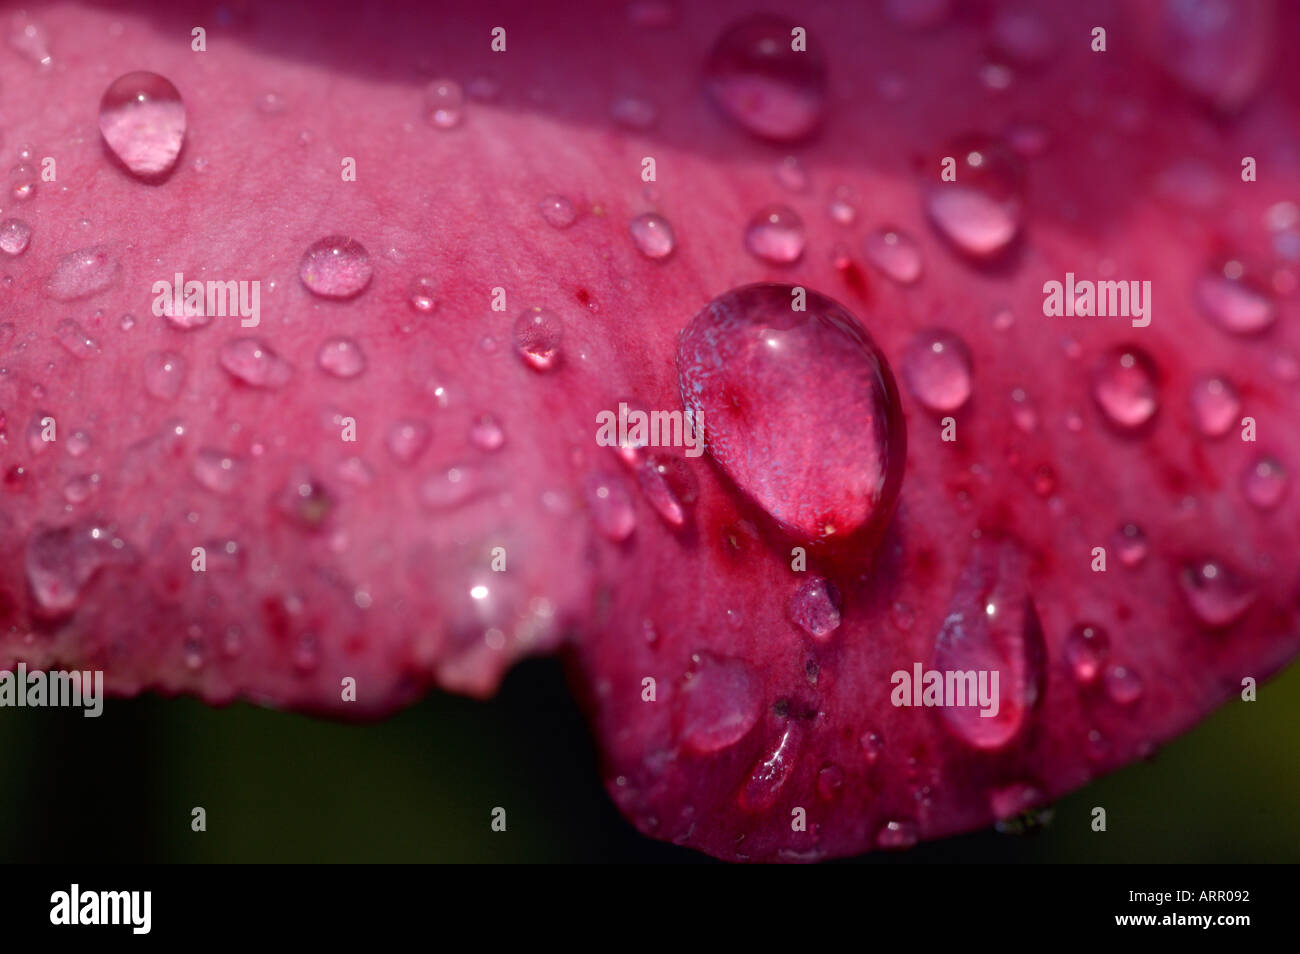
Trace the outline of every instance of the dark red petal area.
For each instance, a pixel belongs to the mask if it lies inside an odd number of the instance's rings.
[[[41,29],[1,49],[0,146],[11,172],[0,206],[0,657],[33,665],[102,667],[115,694],[157,689],[353,716],[387,713],[433,686],[486,695],[516,657],[563,647],[596,730],[612,796],[644,832],[735,860],[813,860],[956,833],[1053,798],[1152,750],[1297,652],[1300,446],[1297,442],[1298,66],[1271,49],[1300,26],[1291,6],[1250,2],[1228,23],[1173,2],[1077,12],[1008,5],[831,5],[785,10],[825,70],[744,84],[745,55],[726,56],[727,92],[716,85],[718,38],[756,12],[743,3],[659,5],[555,10],[520,3],[437,18],[371,6],[51,8],[30,13]],[[871,518],[824,479],[826,461],[853,462],[844,416],[864,416],[813,350],[759,408],[770,451],[734,444],[725,459],[596,444],[597,415],[620,406],[681,411],[680,332],[719,294],[760,281],[801,287],[842,304],[892,367],[908,450],[893,517],[872,545],[830,554],[813,545],[824,520],[787,519],[755,488],[763,479],[851,525]],[[100,141],[98,108],[110,82],[137,69],[165,76],[184,98],[187,132],[176,167],[161,181],[135,179]],[[998,717],[892,704],[896,673],[989,661],[1003,691]],[[153,284],[185,278],[261,282],[261,324],[152,313]],[[1149,280],[1152,322],[1045,315],[1045,283]],[[778,205],[784,266],[746,251],[746,226]],[[942,160],[957,148],[958,191],[936,200]],[[837,423],[834,453],[820,458],[809,421]],[[664,228],[629,227],[648,212],[670,223],[672,252],[663,255]],[[763,469],[788,451],[807,477]],[[327,255],[302,276],[304,254],[327,238]],[[193,26],[207,25],[207,52],[190,49]],[[491,51],[492,28],[503,24],[509,48]],[[1242,182],[1243,158],[1255,159],[1259,181]]]

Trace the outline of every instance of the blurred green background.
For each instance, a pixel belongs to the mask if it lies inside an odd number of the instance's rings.
[[[495,700],[485,704],[438,694],[382,723],[346,725],[242,705],[216,710],[187,699],[109,700],[100,719],[83,719],[80,710],[0,709],[0,861],[344,862],[349,861],[613,861],[674,862],[709,861],[695,852],[645,839],[620,817],[600,786],[592,742],[554,661],[538,659],[515,668]],[[868,855],[869,863],[956,861],[1178,862],[1300,862],[1300,665],[1260,689],[1259,702],[1230,704],[1143,763],[1128,766],[1057,803],[1053,823],[1030,835],[1002,835],[991,830],[926,844],[902,855]],[[503,835],[489,831],[489,810],[498,804],[507,807],[509,830]],[[1108,833],[1091,833],[1089,811],[1096,804],[1108,808]],[[189,813],[196,804],[207,809],[208,832],[192,833]]]

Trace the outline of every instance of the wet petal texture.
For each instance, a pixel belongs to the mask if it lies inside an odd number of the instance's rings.
[[[1300,63],[1272,54],[1272,39],[1300,30],[1294,5],[1249,2],[1246,15],[1216,20],[1208,3],[1114,6],[1107,53],[1091,50],[1092,12],[1054,7],[1030,37],[958,5],[934,4],[922,23],[895,5],[823,4],[798,13],[810,60],[750,32],[748,3],[682,4],[648,21],[610,3],[542,10],[523,2],[430,22],[416,10],[359,15],[356,5],[161,5],[151,10],[56,7],[38,12],[51,66],[12,54],[0,92],[9,187],[0,204],[31,231],[0,267],[0,663],[104,668],[111,692],[194,693],[355,718],[385,714],[433,687],[487,695],[515,658],[562,648],[597,737],[610,794],[644,833],[734,860],[815,861],[975,829],[1141,757],[1296,654],[1300,495],[1277,485],[1300,471],[1296,204]],[[125,174],[94,132],[107,82],[146,65],[184,94],[183,142],[162,181]],[[810,307],[769,324],[802,353],[802,375],[750,374],[755,340],[729,334],[711,303],[751,286],[806,289]],[[997,716],[893,703],[894,675],[951,665],[1000,673]],[[678,413],[705,397],[706,449],[598,443],[597,415],[621,406]],[[1149,321],[1045,314],[1044,283],[1150,281]],[[845,368],[866,332],[883,380],[895,378],[902,470],[877,452],[882,390]],[[746,249],[746,227],[775,203],[799,216],[799,254],[772,261]],[[300,278],[304,250],[334,235],[366,251],[333,287]],[[945,362],[902,374],[917,336],[938,330],[960,342],[957,381]],[[627,224],[648,213],[672,223],[673,254],[649,258]],[[430,83],[462,88],[451,124],[428,122]],[[893,268],[867,242],[881,230],[908,237],[908,268]],[[871,531],[849,558],[814,545],[830,527]],[[355,374],[321,362],[322,349],[346,338]],[[1079,669],[1078,627],[1106,633]],[[176,39],[210,21],[206,53]],[[633,123],[610,97],[642,99]],[[956,143],[957,181],[940,179]]]

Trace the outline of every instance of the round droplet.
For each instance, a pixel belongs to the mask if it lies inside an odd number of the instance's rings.
[[[17,256],[26,251],[30,243],[32,232],[31,227],[21,219],[9,218],[0,223],[0,250],[10,256]]]
[[[219,494],[229,494],[235,489],[241,477],[242,465],[238,459],[226,452],[210,448],[203,448],[196,454],[193,470],[194,478],[206,489]]]
[[[952,158],[955,165],[955,181],[940,181],[939,176],[946,163],[936,162],[931,173],[935,178],[926,191],[926,211],[939,232],[959,251],[976,260],[987,260],[995,257],[1010,245],[1020,231],[1023,214],[1023,171],[1021,160],[1001,142],[982,136],[968,135],[951,142],[940,159]]]
[[[644,496],[664,521],[671,527],[681,527],[685,524],[688,510],[697,498],[698,482],[689,464],[681,458],[665,454],[650,454],[637,467],[638,482]]]
[[[302,282],[312,293],[323,298],[342,300],[357,296],[369,285],[373,272],[368,252],[359,242],[341,235],[332,235],[321,239],[308,248],[301,261],[299,274]]]
[[[656,260],[668,257],[675,249],[675,237],[669,222],[661,216],[653,213],[646,213],[633,218],[629,225],[629,230],[634,243],[639,251],[648,258]]]
[[[327,340],[322,346],[318,354],[318,362],[322,370],[337,378],[347,379],[356,377],[362,374],[366,367],[366,360],[358,344],[350,338],[339,337]]]
[[[411,282],[409,290],[409,302],[415,311],[428,314],[433,311],[437,306],[436,287],[432,279],[427,277],[418,277]]]
[[[922,264],[919,246],[911,238],[895,229],[887,228],[870,233],[865,242],[865,256],[866,260],[895,282],[906,285],[916,282],[921,274]]]
[[[1144,687],[1142,680],[1134,670],[1126,667],[1117,665],[1112,667],[1106,672],[1104,682],[1107,695],[1114,703],[1124,706],[1132,705],[1138,701],[1143,693]]]
[[[569,227],[576,219],[576,211],[571,201],[560,195],[551,194],[544,197],[539,203],[539,209],[545,221],[554,228],[561,229]]]
[[[444,78],[433,81],[425,90],[425,105],[426,117],[431,126],[440,129],[449,129],[459,125],[463,117],[464,94],[460,84],[453,80]]]
[[[841,601],[839,593],[834,584],[819,576],[814,575],[803,581],[794,592],[789,602],[788,611],[790,618],[808,635],[819,641],[826,641],[841,623]]]
[[[1144,561],[1148,553],[1149,546],[1146,534],[1140,527],[1132,523],[1127,523],[1118,528],[1113,538],[1113,547],[1121,563],[1125,566],[1131,568],[1138,566]]]
[[[1228,260],[1199,279],[1196,285],[1197,300],[1208,317],[1222,330],[1237,335],[1253,335],[1267,330],[1276,320],[1276,310],[1272,296],[1265,285],[1248,274],[1242,264],[1236,260]]]
[[[393,457],[401,464],[411,464],[421,455],[428,445],[430,437],[430,427],[419,421],[401,420],[394,423],[389,429],[386,435],[386,444]]]
[[[748,811],[762,811],[771,807],[794,770],[802,741],[802,732],[797,722],[791,722],[786,727],[773,748],[755,764],[738,797],[739,806]]]
[[[635,529],[636,521],[631,498],[621,479],[609,474],[592,474],[584,482],[585,497],[595,525],[602,535],[614,542],[620,542],[627,539]]]
[[[1246,469],[1242,477],[1242,493],[1250,503],[1261,510],[1269,510],[1275,508],[1281,501],[1285,494],[1288,482],[1285,468],[1275,457],[1263,456],[1258,459]]]
[[[902,479],[906,437],[896,386],[887,361],[854,317],[836,301],[805,289],[805,311],[792,311],[794,286],[761,283],[733,289],[712,300],[681,332],[676,359],[681,398],[704,428],[707,451],[743,493],[796,538],[815,541],[849,537],[860,532],[869,538],[883,526],[893,509]]]
[[[880,734],[874,731],[867,731],[860,736],[859,743],[864,759],[868,766],[874,765],[878,760],[884,749],[884,741]]]
[[[745,232],[745,244],[750,253],[767,262],[780,265],[790,264],[798,260],[804,252],[806,237],[805,227],[799,215],[788,207],[776,205],[763,208],[750,221]]]
[[[144,360],[144,382],[147,393],[154,398],[161,400],[172,400],[178,395],[186,379],[187,364],[184,358],[175,352],[164,351],[148,353]]]
[[[165,175],[172,170],[181,151],[186,131],[186,114],[184,104],[176,87],[164,77],[148,71],[136,71],[121,76],[108,87],[101,100],[99,110],[99,126],[105,141],[113,152],[132,174],[143,179],[154,179]]]
[[[514,347],[526,365],[536,371],[543,372],[553,369],[559,362],[563,330],[556,315],[535,306],[517,317],[513,330]]]
[[[963,340],[952,333],[941,329],[928,329],[920,332],[912,338],[904,353],[902,369],[903,378],[913,396],[928,410],[938,413],[947,413],[961,408],[969,399],[972,388],[972,364],[970,352]]]
[[[104,245],[82,248],[61,257],[46,282],[46,291],[51,297],[61,301],[71,301],[88,297],[104,290],[114,283],[118,274],[118,264]]]
[[[422,502],[427,506],[436,510],[449,510],[467,502],[478,493],[481,483],[479,472],[465,465],[456,465],[431,475],[421,483],[419,491]]]
[[[476,418],[472,423],[469,434],[470,442],[479,449],[486,452],[495,452],[505,445],[505,433],[497,419],[492,414],[483,414]]]
[[[1208,437],[1219,437],[1228,433],[1238,422],[1241,409],[1241,402],[1236,388],[1224,377],[1214,375],[1199,378],[1191,388],[1189,398],[1193,419],[1200,433]]]
[[[755,724],[761,711],[761,681],[751,666],[742,660],[700,653],[694,668],[687,676],[681,692],[681,718],[683,743],[697,753],[710,754],[732,746],[746,735]]]
[[[778,17],[762,15],[746,19],[730,27],[714,44],[705,67],[705,84],[710,97],[726,115],[751,134],[764,139],[782,142],[795,141],[809,136],[820,125],[825,111],[826,89],[826,67],[815,45],[805,51],[792,50],[792,31],[797,25]]]
[[[645,99],[632,96],[622,96],[615,100],[611,107],[611,117],[617,125],[633,130],[647,130],[654,126],[658,118],[658,109],[653,103]]]
[[[1092,395],[1106,419],[1121,430],[1132,431],[1139,429],[1153,418],[1158,408],[1157,370],[1154,362],[1144,350],[1131,346],[1121,346],[1112,349],[1101,356],[1094,367],[1092,375]]]
[[[1255,588],[1235,571],[1219,560],[1207,558],[1194,561],[1183,568],[1179,575],[1180,588],[1192,612],[1203,624],[1214,628],[1227,627],[1241,618],[1256,600]]]
[[[310,476],[299,475],[288,481],[280,493],[277,500],[278,509],[285,518],[302,529],[312,531],[320,529],[326,522],[334,507],[333,497],[324,486]]]
[[[291,367],[275,351],[259,339],[250,337],[231,340],[223,345],[219,352],[219,364],[233,377],[250,386],[268,389],[277,389],[286,384],[291,374]]]
[[[1109,646],[1109,640],[1105,628],[1092,624],[1078,624],[1071,629],[1065,644],[1065,658],[1075,679],[1082,684],[1094,683],[1100,672]]]
[[[907,820],[888,821],[877,833],[876,842],[878,847],[885,850],[903,850],[913,847],[918,841],[918,833],[915,823]]]

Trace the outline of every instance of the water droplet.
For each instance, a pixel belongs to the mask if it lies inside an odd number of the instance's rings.
[[[61,615],[72,611],[79,605],[85,588],[99,571],[107,566],[129,562],[134,558],[133,549],[110,528],[96,521],[68,527],[36,529],[28,540],[25,557],[26,575],[32,595],[45,613]]]
[[[56,300],[69,301],[85,298],[105,290],[115,281],[118,273],[118,265],[115,259],[110,255],[106,246],[99,245],[80,249],[62,256],[57,262],[46,283],[47,293]]]
[[[774,177],[781,186],[794,193],[806,193],[811,185],[808,174],[796,156],[786,156],[777,163],[774,173]]]
[[[748,811],[760,811],[771,808],[793,771],[802,739],[802,733],[797,723],[791,722],[786,726],[774,748],[754,766],[738,797],[739,806]]]
[[[318,354],[318,362],[322,370],[337,378],[347,379],[357,377],[365,371],[366,363],[364,355],[359,346],[354,340],[344,337],[337,337],[325,341]]]
[[[918,841],[919,836],[915,823],[907,820],[888,821],[877,833],[876,842],[879,848],[887,850],[904,850],[913,847]]]
[[[163,351],[148,353],[144,360],[144,382],[147,393],[158,400],[173,400],[183,387],[187,371],[187,364],[184,358],[175,352]]]
[[[36,168],[26,163],[20,163],[11,169],[10,176],[10,193],[15,201],[26,201],[35,197],[38,189],[39,175]]]
[[[430,427],[422,422],[410,420],[401,420],[394,423],[389,429],[386,435],[386,444],[390,452],[399,463],[406,464],[412,463],[421,455],[428,445],[430,437]]]
[[[1137,702],[1141,696],[1144,688],[1142,680],[1134,670],[1117,664],[1106,671],[1104,682],[1107,695],[1116,704],[1126,706]]]
[[[1109,646],[1109,639],[1105,628],[1092,624],[1076,624],[1067,637],[1064,650],[1066,660],[1076,680],[1081,683],[1086,684],[1093,682],[1099,674]]]
[[[838,224],[844,226],[852,225],[857,220],[857,209],[850,197],[850,192],[842,186],[837,188],[836,192],[828,206],[828,213],[831,219]]]
[[[743,660],[700,653],[693,669],[687,676],[681,692],[682,720],[682,738],[686,746],[699,754],[710,754],[732,746],[746,735],[756,723],[762,707],[760,694],[762,683],[753,668]]]
[[[99,126],[104,139],[112,151],[133,175],[145,179],[155,179],[166,175],[172,170],[181,151],[186,131],[186,111],[179,92],[171,82],[161,75],[146,71],[137,71],[122,75],[111,84],[102,97],[99,108]]]
[[[1249,582],[1221,561],[1207,558],[1194,561],[1183,567],[1179,575],[1180,588],[1192,612],[1205,625],[1215,628],[1227,627],[1240,619],[1254,603],[1256,596],[1254,588]]]
[[[985,717],[978,700],[967,693],[966,705],[956,705],[954,699],[938,710],[947,728],[958,738],[976,749],[992,750],[1004,747],[1023,730],[1039,701],[1045,681],[1046,648],[1038,615],[1029,591],[1028,560],[1019,547],[1009,541],[984,538],[975,541],[969,559],[956,584],[947,615],[937,636],[930,668],[944,672],[999,671],[997,715]]]
[[[558,364],[560,356],[559,348],[563,337],[563,330],[558,318],[551,313],[535,306],[517,317],[513,330],[514,345],[517,352],[528,367],[540,372],[550,371]]]
[[[708,452],[740,489],[789,532],[806,541],[845,538],[862,531],[868,537],[883,526],[895,504],[902,475],[906,438],[894,378],[881,352],[850,313],[834,301],[808,289],[805,312],[792,311],[792,285],[760,284],[733,289],[712,300],[680,334],[676,362],[683,403],[704,423]],[[819,381],[814,393],[798,382]]]
[[[483,414],[474,420],[470,428],[469,437],[471,443],[480,450],[487,452],[493,452],[502,448],[505,442],[505,434],[501,426],[494,416],[490,414]]]
[[[814,575],[801,582],[789,601],[788,612],[791,619],[806,633],[819,641],[826,642],[841,623],[841,601],[839,593],[834,584],[819,576]]]
[[[413,309],[422,313],[430,313],[435,309],[437,301],[435,284],[431,278],[425,277],[418,277],[412,281],[409,290],[409,301]]]
[[[658,118],[658,108],[650,101],[632,96],[622,96],[615,100],[611,107],[611,117],[617,125],[633,130],[647,130],[654,126]]]
[[[636,468],[640,487],[644,496],[668,526],[679,527],[685,525],[688,508],[695,503],[698,492],[698,481],[689,464],[681,458],[666,454],[651,454]]]
[[[449,129],[459,125],[463,117],[464,95],[460,84],[453,80],[444,78],[433,81],[425,90],[425,105],[426,117],[431,126],[440,129]]]
[[[886,228],[870,233],[865,242],[865,256],[867,261],[888,277],[899,284],[908,285],[917,281],[921,275],[922,264],[919,246],[908,236],[892,228]]]
[[[421,483],[419,491],[422,502],[427,506],[436,510],[442,510],[454,508],[468,501],[478,492],[481,482],[477,471],[465,465],[457,465],[432,474]]]
[[[1183,0],[1151,6],[1143,20],[1149,28],[1149,41],[1159,61],[1186,90],[1218,109],[1231,112],[1248,103],[1268,71],[1279,29],[1274,4],[1266,2],[1223,3],[1218,0]]]
[[[902,368],[903,378],[912,394],[928,410],[938,413],[947,413],[961,408],[969,399],[972,388],[971,355],[964,341],[951,332],[939,329],[928,329],[920,332],[912,338],[904,354]]]
[[[56,335],[57,339],[67,352],[80,359],[91,358],[99,353],[99,346],[85,331],[77,322],[71,319],[62,319],[56,328]]]
[[[8,41],[11,47],[27,60],[35,65],[46,68],[52,65],[48,34],[42,25],[32,19],[23,11],[17,11],[10,17]]]
[[[844,774],[842,769],[832,763],[828,763],[819,770],[817,778],[817,790],[820,797],[825,800],[829,801],[838,797],[842,790],[844,782]]]
[[[584,483],[584,490],[587,504],[597,529],[608,539],[614,542],[626,541],[637,525],[631,497],[622,481],[611,474],[591,474]]]
[[[1138,525],[1131,523],[1127,523],[1118,528],[1113,538],[1112,545],[1121,563],[1125,566],[1131,568],[1138,566],[1144,561],[1148,553],[1148,541],[1145,533]]]
[[[726,115],[751,134],[764,139],[782,142],[799,140],[808,136],[820,125],[825,111],[826,89],[826,66],[815,44],[805,52],[792,51],[791,32],[795,24],[778,17],[760,15],[743,20],[727,29],[714,44],[705,67],[705,86],[711,98]]]
[[[235,489],[241,478],[243,469],[242,462],[228,453],[211,448],[204,448],[197,453],[193,467],[194,478],[206,489],[219,494],[229,494]]]
[[[798,260],[804,252],[806,237],[805,227],[798,214],[787,206],[775,205],[763,208],[750,220],[745,233],[746,248],[756,257],[772,264],[790,264]]]
[[[291,376],[291,366],[259,338],[236,338],[223,344],[219,352],[219,364],[233,377],[250,386],[268,389],[277,389],[285,385]]]
[[[279,495],[277,502],[279,511],[292,523],[305,530],[313,531],[321,528],[328,518],[334,507],[333,497],[324,486],[307,474],[299,474],[288,481]]]
[[[1259,509],[1268,510],[1277,506],[1281,501],[1287,489],[1287,473],[1280,461],[1269,455],[1257,459],[1242,475],[1242,491],[1247,500]]]
[[[999,141],[977,135],[967,135],[953,141],[942,155],[952,157],[956,163],[956,181],[937,181],[940,165],[937,161],[927,173],[936,176],[926,191],[926,211],[939,232],[961,252],[977,261],[991,259],[1008,248],[1020,230],[1023,212],[1023,169],[1019,158]]]
[[[539,209],[545,221],[554,228],[561,229],[569,227],[576,219],[576,211],[569,199],[559,195],[551,194],[544,197],[539,203]]]
[[[1234,386],[1224,377],[1215,375],[1198,378],[1190,390],[1189,397],[1193,418],[1200,433],[1208,437],[1220,437],[1229,432],[1238,421],[1241,408],[1240,398]]]
[[[1197,280],[1196,297],[1203,310],[1218,327],[1227,332],[1238,335],[1251,335],[1266,331],[1276,320],[1276,310],[1271,295],[1264,284],[1250,275],[1238,260],[1229,260]]]
[[[874,765],[878,760],[884,749],[884,741],[880,734],[874,731],[867,731],[860,736],[859,741],[863,756],[868,766]]]
[[[299,272],[301,281],[313,294],[328,299],[345,300],[359,295],[370,283],[373,272],[368,252],[359,242],[341,235],[331,235],[321,239],[308,248],[301,261]]]
[[[1132,431],[1139,429],[1153,418],[1158,408],[1156,365],[1147,352],[1134,346],[1121,346],[1109,350],[1100,357],[1094,367],[1092,377],[1092,395],[1106,419],[1121,430]]]
[[[66,448],[69,454],[74,457],[81,457],[89,451],[92,445],[89,435],[85,431],[79,430],[73,432],[67,439],[66,444]]]
[[[1024,9],[1010,9],[1001,11],[995,18],[991,28],[992,45],[997,52],[1016,65],[1031,67],[1043,65],[1053,56],[1057,46],[1055,37],[1044,19],[1032,10]]]
[[[64,498],[69,504],[76,505],[83,503],[92,497],[98,490],[100,482],[99,474],[90,474],[77,476],[70,479],[63,488]]]
[[[633,241],[637,248],[645,257],[656,260],[665,258],[671,254],[675,247],[675,237],[669,222],[661,216],[653,213],[645,213],[631,220],[629,228]]]
[[[31,227],[21,219],[9,218],[0,223],[0,250],[11,256],[17,256],[26,251],[29,245],[32,233]]]

